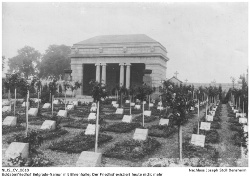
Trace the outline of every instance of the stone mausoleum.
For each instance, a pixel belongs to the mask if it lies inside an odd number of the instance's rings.
[[[167,62],[168,60],[166,48],[156,41],[146,35],[140,34],[136,35],[109,35],[97,36],[77,43],[72,46],[70,55],[71,61],[72,79],[82,83],[82,87],[78,90],[77,95],[88,95],[90,90],[89,82],[93,79],[99,82],[105,83],[109,91],[114,95],[114,89],[117,85],[124,86],[127,88],[134,86],[143,84],[144,82],[153,87],[159,87],[162,81],[166,79]]]

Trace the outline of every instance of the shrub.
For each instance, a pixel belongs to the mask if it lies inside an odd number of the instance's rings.
[[[70,110],[68,111],[68,115],[72,116],[81,117],[85,117],[89,114],[89,110],[86,108],[84,108],[80,110]]]
[[[48,91],[42,91],[41,96],[41,101],[44,105],[44,103],[48,103],[50,100],[50,92]]]
[[[88,125],[89,124],[84,121],[85,122],[83,122],[79,120],[80,121],[70,122],[62,126],[65,127],[74,128],[81,129],[86,129]]]
[[[215,117],[214,116],[213,121],[220,122],[222,121],[220,117]]]
[[[64,139],[60,141],[52,142],[52,143],[49,147],[49,149],[53,150],[66,152],[69,153],[80,153],[83,151],[89,150],[95,146],[95,135],[85,135],[84,132],[83,132],[70,139]],[[98,141],[99,146],[101,144],[109,141],[112,140],[112,136],[110,136],[103,134],[99,134]]]
[[[151,109],[150,107],[151,113],[151,115],[156,116],[163,116],[166,112],[165,108],[164,110],[158,110],[157,107],[152,107]]]
[[[149,136],[158,137],[162,137],[166,138],[173,134],[177,131],[177,128],[173,126],[161,125],[154,125],[152,126],[151,126],[147,129],[149,129],[149,134],[148,134]]]
[[[142,109],[137,109],[131,108],[131,114],[142,114]],[[124,114],[126,115],[130,115],[130,108],[124,108]]]
[[[115,112],[116,111],[116,107],[113,107],[113,105],[102,105],[100,108],[100,112],[104,113],[107,112],[105,113],[111,112]]]
[[[103,105],[109,105],[113,102],[111,101],[116,101],[116,99],[112,98],[106,98],[105,100],[100,103]]]
[[[67,130],[63,129],[59,129],[61,128],[54,130],[38,130],[38,133],[42,136],[44,140],[51,140],[55,138],[60,137],[63,135],[67,134],[68,132]]]
[[[106,150],[103,154],[106,157],[122,159],[134,161],[137,161],[143,158],[147,155],[151,154],[153,151],[160,147],[160,143],[155,139],[148,137],[148,139],[144,141],[140,141],[131,139],[120,142],[115,143],[115,144]]]
[[[231,123],[237,123],[238,124],[239,123],[239,119],[234,117],[230,118],[229,118],[228,122]]]
[[[129,132],[137,128],[138,128],[142,127],[140,123],[132,123],[118,122],[120,123],[116,123],[100,129],[103,131],[107,131],[120,133],[124,133]]]
[[[240,131],[242,130],[242,124],[238,123],[232,123],[234,124],[230,124],[229,129],[230,127],[230,130],[239,132]]]
[[[38,121],[42,121],[46,119],[42,116],[29,116],[28,119],[29,123],[31,122]],[[20,123],[26,123],[26,118],[25,114],[23,115],[17,115],[17,122]]]
[[[29,121],[29,125],[42,125],[44,121],[45,120],[31,120],[33,121]]]
[[[209,145],[205,145],[204,147],[196,146],[190,143],[186,142],[184,143],[183,144],[183,158],[202,158],[216,160],[218,157],[218,151],[216,151],[216,149]]]
[[[75,128],[80,129],[86,129],[89,123],[90,124],[96,124],[96,120],[92,119],[93,120],[83,120],[71,121],[64,125],[63,127]],[[99,124],[105,124],[105,122],[101,117],[99,120]]]
[[[19,99],[25,97],[20,94],[20,93],[16,93],[16,98]],[[6,93],[2,95],[2,99],[8,99],[8,93]],[[11,93],[11,98],[14,99],[15,98],[15,94],[13,93]]]
[[[39,138],[43,141],[42,142],[45,140],[49,140],[59,137],[68,133],[68,131],[63,129],[51,130],[43,130],[37,129],[39,130],[32,130],[32,134],[34,134],[38,136],[37,138]],[[6,139],[7,143],[16,142],[22,142],[27,140],[24,138],[26,138],[24,134],[16,134],[18,135],[14,135]]]
[[[240,133],[241,132],[239,132],[235,133],[232,137],[232,138],[234,145],[239,146],[243,145],[241,146],[246,147],[247,147],[246,142],[242,141],[244,140]]]
[[[206,136],[205,139],[205,143],[218,143],[219,141],[219,133],[215,130],[212,129],[212,130],[207,131],[203,130],[199,130],[199,134],[201,135],[205,135]],[[193,129],[193,134],[197,134],[197,127],[196,127],[194,128]]]
[[[111,120],[121,120],[123,118],[123,114],[106,114],[108,115],[103,115],[102,118],[106,120],[106,119]]]
[[[14,142],[18,142],[29,143],[29,153],[32,154],[37,154],[37,149],[43,142],[43,138],[37,131],[33,130],[32,130],[30,132],[29,130],[27,137],[25,137],[24,133],[23,135],[17,134],[13,135],[12,138],[13,141],[8,141],[8,143]]]
[[[158,118],[157,117],[152,115],[150,116],[146,116],[144,115],[144,122],[147,123],[154,121]],[[143,122],[143,116],[141,115],[140,115],[135,118],[135,122]]]
[[[228,114],[228,117],[235,117],[237,115],[235,113],[232,113]]]
[[[215,121],[214,121],[212,122],[211,123],[211,129],[221,129],[221,124],[219,122]]]
[[[7,166],[14,167],[44,167],[51,166],[53,164],[49,159],[45,158],[42,154],[38,154],[38,155],[33,156],[27,159],[23,159],[21,156],[21,155],[13,159],[12,158],[8,160]]]
[[[2,135],[8,134],[12,132],[18,132],[26,130],[25,129],[25,127],[20,125],[19,123],[17,126],[7,126],[3,125],[2,128]]]
[[[206,136],[205,139],[205,143],[218,143],[219,141],[219,133],[215,130],[208,130],[210,131],[206,131],[205,136]]]

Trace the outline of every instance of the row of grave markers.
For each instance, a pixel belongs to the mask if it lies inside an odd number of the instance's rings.
[[[239,110],[235,109],[234,110],[234,106],[230,101],[229,104],[231,107],[233,111],[236,115],[236,118],[239,117],[239,123],[243,124],[243,128],[244,132],[248,132],[248,124],[247,126],[248,122],[248,119],[246,117],[246,113],[239,113]]]
[[[97,167],[101,165],[101,160],[102,154],[97,152],[98,153],[87,151],[83,151],[80,155],[77,162],[76,161],[76,166],[87,167]],[[148,129],[144,129],[136,128],[134,133],[133,138],[135,140],[143,141],[147,140],[148,136]],[[95,135],[95,128],[96,130],[95,124],[88,124],[88,125],[85,131],[85,135]],[[169,119],[161,119],[159,124],[162,125],[168,125],[169,121]],[[124,118],[131,117],[127,115],[123,115],[127,117]],[[123,121],[126,121],[126,119],[123,119]],[[130,121],[132,120],[130,119],[129,119]]]
[[[206,115],[206,121],[210,121],[208,122],[201,122],[200,127],[199,125],[199,129],[207,131],[209,131],[211,127],[211,123],[209,123],[213,121],[213,118],[215,114],[215,112],[217,109],[218,103],[215,107],[214,106],[210,112],[209,110],[209,115]],[[192,134],[191,139],[191,144],[198,146],[204,147],[205,143],[205,135],[196,134]]]
[[[83,151],[80,155],[80,156],[77,162],[76,161],[76,166],[87,167],[96,167],[100,166],[102,154],[97,152],[95,152]],[[147,140],[148,134],[148,129],[144,129],[136,128],[132,139],[142,141]],[[88,124],[88,125],[85,131],[85,135],[95,135],[95,132],[96,128],[95,124]],[[122,121],[123,122],[131,123],[132,121],[132,116],[130,115],[124,115]],[[159,125],[168,125],[169,121],[169,119],[161,119]],[[117,108],[116,113],[117,114],[123,114],[124,110],[121,108]],[[96,113],[90,113],[88,119],[91,119],[92,117],[96,119]],[[144,114],[149,116],[151,115],[151,111],[143,111],[145,112]],[[115,101],[111,104],[116,106],[116,101]],[[99,128],[101,126],[98,126],[98,130]],[[93,105],[92,103],[92,107],[94,107]]]
[[[87,151],[83,151],[80,156],[76,164],[78,166],[100,166],[101,160],[101,153],[96,153]],[[27,143],[14,142],[12,143],[11,143],[5,154],[7,158],[13,158],[18,157],[20,153],[23,158],[27,158],[28,156],[28,152],[29,144]],[[146,140],[148,136],[148,129],[143,129],[137,128],[135,131],[133,138],[135,140]],[[51,120],[45,120],[41,127],[41,129],[48,130],[54,130],[56,126],[56,122]],[[86,129],[85,134],[86,135],[95,135],[95,124],[89,124]],[[128,115],[124,115],[123,119],[121,120],[124,122],[132,122],[132,116]],[[169,121],[169,119],[161,119],[159,125],[168,125]],[[96,119],[96,113],[90,113],[88,119]],[[119,108],[118,108],[116,112],[118,114],[123,114],[123,109]],[[143,114],[151,116],[151,111],[144,111],[145,113]],[[16,117],[12,116],[8,116],[7,122],[10,118],[15,118],[14,122],[15,122],[16,125]],[[36,109],[38,108],[31,108],[31,110]],[[95,108],[95,105],[91,106]],[[60,109],[59,114],[61,110]]]

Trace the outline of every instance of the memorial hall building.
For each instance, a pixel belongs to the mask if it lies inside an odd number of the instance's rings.
[[[89,82],[94,79],[99,82],[106,84],[107,90],[114,94],[114,89],[117,85],[124,86],[127,88],[134,87],[145,83],[153,87],[157,87],[161,86],[162,81],[166,79],[167,63],[168,60],[166,48],[156,41],[146,35],[140,34],[134,35],[109,35],[97,36],[77,43],[72,46],[70,56],[71,60],[72,80],[81,82],[83,86],[77,91],[78,95],[88,95],[90,90]]]

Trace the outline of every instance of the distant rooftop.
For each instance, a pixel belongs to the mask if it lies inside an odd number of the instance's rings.
[[[103,35],[94,37],[77,43],[74,45],[86,45],[103,44],[111,44],[128,43],[160,43],[158,42],[144,34],[132,34],[130,35]]]
[[[167,79],[167,81],[171,81],[176,80],[180,82],[180,83],[184,83],[183,82],[174,76],[172,77],[173,78]]]

